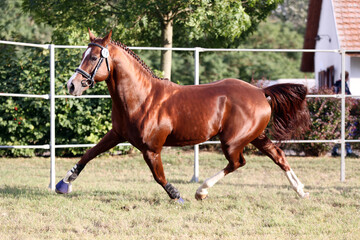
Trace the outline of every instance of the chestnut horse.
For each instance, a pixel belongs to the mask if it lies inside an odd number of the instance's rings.
[[[101,81],[105,81],[112,99],[112,128],[97,145],[87,151],[77,163],[56,186],[56,192],[61,193],[67,193],[71,191],[71,182],[75,180],[87,163],[95,157],[122,142],[127,141],[140,150],[157,183],[163,187],[171,199],[183,202],[179,192],[166,180],[161,159],[161,151],[164,146],[181,146],[199,144],[218,134],[224,155],[228,161],[227,166],[214,176],[206,180],[197,190],[195,195],[196,199],[203,199],[207,197],[209,188],[226,175],[245,165],[246,161],[243,155],[243,148],[250,143],[272,159],[284,172],[291,185],[300,197],[308,197],[309,194],[304,192],[303,185],[296,176],[288,163],[282,150],[265,135],[264,131],[272,115],[273,123],[273,136],[283,139],[287,139],[303,131],[309,125],[309,119],[305,97],[308,91],[303,85],[295,84],[282,84],[261,89],[237,79],[226,79],[208,84],[193,86],[182,86],[166,80],[156,77],[140,58],[124,45],[111,41],[111,31],[105,38],[95,38],[89,29],[90,43],[83,55],[81,64],[67,83],[69,93],[75,96],[79,96],[86,90]]]

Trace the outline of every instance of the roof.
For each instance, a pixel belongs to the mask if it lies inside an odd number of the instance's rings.
[[[333,0],[336,21],[337,27],[340,43],[340,47],[347,50],[356,50],[360,49],[360,0]]]
[[[321,9],[322,4],[322,0],[310,0],[309,3],[306,29],[304,43],[304,49],[315,49],[316,43],[315,38],[317,35],[319,24]],[[314,52],[306,52],[302,54],[301,71],[306,72],[314,72]]]
[[[332,0],[334,8],[335,17],[340,45],[340,48],[348,50],[356,50],[360,49],[360,0]],[[304,49],[315,49],[316,43],[315,38],[317,35],[319,24],[322,2],[322,0],[310,0],[309,4],[307,22],[304,43]],[[314,72],[314,53],[303,53],[301,67],[301,71],[306,72]],[[353,53],[354,55],[355,55],[359,53]],[[352,53],[348,54],[352,55]]]

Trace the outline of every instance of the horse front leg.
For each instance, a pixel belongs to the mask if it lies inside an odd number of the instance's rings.
[[[174,187],[166,180],[162,162],[161,160],[161,156],[160,152],[155,152],[147,150],[146,149],[143,153],[144,160],[145,160],[151,171],[156,182],[162,186],[169,196],[172,199],[178,202],[179,203],[184,203],[184,201],[181,197],[179,191]]]
[[[261,134],[260,136],[251,142],[252,144],[269,157],[284,171],[286,176],[292,187],[295,190],[299,197],[304,198],[309,198],[309,193],[305,193],[304,190],[304,186],[300,181],[294,172],[291,168],[286,159],[283,151],[273,143],[271,141],[265,134]]]
[[[116,134],[114,130],[110,130],[101,140],[97,145],[90,149],[82,156],[80,160],[72,169],[68,171],[64,178],[56,185],[56,193],[62,194],[66,194],[72,191],[72,183],[78,176],[88,162],[100,154],[114,147],[118,144],[127,140]]]

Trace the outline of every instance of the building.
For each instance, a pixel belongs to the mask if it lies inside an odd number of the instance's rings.
[[[358,52],[350,52],[346,54],[345,67],[348,72],[350,77],[349,84],[350,90],[353,95],[360,95],[360,0],[309,0],[309,5],[306,32],[304,42],[304,49],[333,49],[358,50]],[[301,67],[302,72],[314,72],[315,76],[317,89],[326,88],[331,88],[336,80],[340,79],[341,69],[341,55],[338,53],[315,52],[317,53],[303,53]]]

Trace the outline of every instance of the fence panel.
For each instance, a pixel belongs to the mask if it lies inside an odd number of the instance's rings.
[[[194,61],[195,65],[194,76],[194,85],[199,85],[199,71],[200,65],[199,60],[201,52],[329,52],[340,53],[342,57],[342,90],[341,94],[333,95],[307,95],[308,98],[316,97],[331,98],[341,98],[341,139],[317,140],[296,140],[282,141],[285,143],[341,143],[340,181],[345,181],[345,143],[350,142],[360,142],[360,140],[345,140],[345,99],[351,97],[360,97],[360,96],[345,96],[345,82],[344,78],[345,74],[345,58],[346,52],[353,52],[355,51],[339,50],[319,50],[297,49],[218,49],[194,48],[173,48],[151,47],[130,47],[130,49],[137,50],[157,50],[190,51],[194,52]],[[50,101],[50,145],[0,146],[0,148],[31,148],[50,149],[50,186],[51,190],[55,190],[55,148],[93,147],[96,144],[76,144],[56,145],[55,138],[56,133],[55,124],[56,113],[55,111],[56,99],[63,98],[110,98],[110,95],[85,95],[78,97],[63,95],[55,95],[55,54],[56,48],[87,48],[87,46],[75,46],[55,45],[51,44],[47,45],[23,43],[6,41],[0,41],[0,44],[4,44],[48,49],[50,52],[50,60],[49,64],[50,74],[50,85],[49,94],[44,95],[5,93],[0,93],[0,97],[21,97],[45,99]],[[192,181],[198,182],[199,176],[199,145],[208,144],[220,144],[220,141],[207,141],[205,142],[194,146],[194,174],[192,178]],[[130,146],[129,142],[117,145],[120,146]]]

